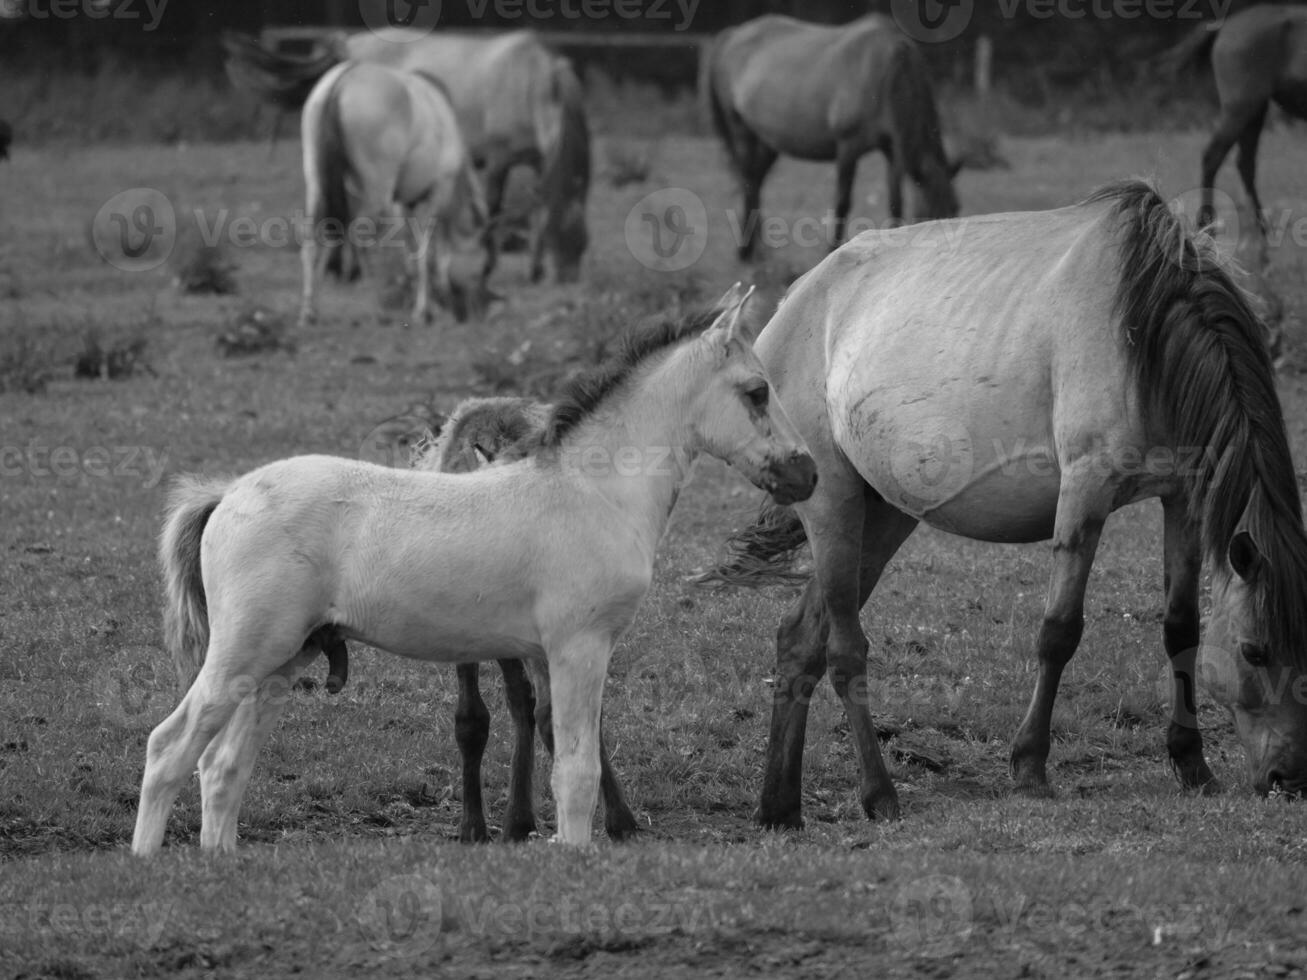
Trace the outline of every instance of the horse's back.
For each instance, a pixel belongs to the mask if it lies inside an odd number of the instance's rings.
[[[1212,47],[1212,67],[1222,105],[1262,101],[1273,96],[1281,100],[1289,111],[1307,116],[1307,9],[1276,4],[1253,6],[1232,17],[1222,25]]]
[[[860,132],[868,146],[875,143],[888,123],[883,119],[885,79],[895,65],[895,54],[911,44],[887,18],[875,14],[841,27],[805,23],[783,15],[767,15],[724,32],[713,50],[712,81],[721,95],[763,141],[782,153],[803,158],[831,159],[838,142]]]
[[[868,484],[895,506],[936,526],[982,540],[1040,540],[1050,535],[1057,504],[1061,459],[1098,439],[1109,444],[1142,436],[1138,419],[1120,409],[1134,400],[1113,308],[1119,276],[1104,208],[1075,207],[1052,211],[981,216],[864,233],[833,254],[793,288],[756,344],[782,399],[811,449],[833,461],[846,458]]]

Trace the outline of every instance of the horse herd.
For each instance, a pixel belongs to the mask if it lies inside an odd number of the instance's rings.
[[[486,839],[479,772],[489,722],[477,688],[477,662],[499,661],[516,730],[505,837],[520,840],[535,830],[531,785],[534,726],[552,749],[558,840],[585,844],[601,791],[611,838],[629,837],[636,825],[601,740],[601,701],[608,660],[650,586],[657,545],[696,455],[720,457],[769,495],[755,525],[735,540],[754,567],[807,538],[815,571],[777,631],[777,681],[757,820],[766,827],[801,827],[802,760],[813,688],[829,672],[858,750],[862,805],[869,818],[897,818],[900,808],[872,720],[861,614],[889,560],[920,523],[985,542],[1053,541],[1053,565],[1036,650],[1039,676],[1010,755],[1017,790],[1045,795],[1052,710],[1062,673],[1083,634],[1085,590],[1105,519],[1122,506],[1158,497],[1164,510],[1164,645],[1174,676],[1167,754],[1183,787],[1214,788],[1197,723],[1197,683],[1232,714],[1256,790],[1299,794],[1307,785],[1307,536],[1263,322],[1208,235],[1189,231],[1150,184],[1127,180],[1061,210],[958,217],[937,128],[910,131],[911,117],[888,110],[850,130],[845,109],[824,118],[846,135],[831,141],[815,123],[783,145],[778,113],[813,105],[802,84],[781,100],[757,60],[784,19],[768,17],[723,36],[706,69],[716,115],[751,203],[777,151],[837,159],[839,213],[858,154],[876,146],[891,155],[891,181],[911,174],[936,220],[912,239],[871,231],[838,248],[794,284],[755,339],[746,312],[752,291],[736,285],[708,310],[632,329],[618,355],[565,387],[551,406],[513,398],[464,403],[442,430],[440,441],[407,471],[325,456],[290,457],[224,482],[182,479],[172,493],[160,548],[166,588],[165,631],[187,693],[149,738],[133,851],[149,855],[161,846],[172,800],[198,764],[202,799],[201,847],[234,848],[239,807],[257,755],[286,702],[270,696],[326,652],[337,684],[346,678],[345,641],[352,638],[407,658],[460,664],[456,736],[464,759],[463,840]],[[320,132],[379,106],[458,97],[430,79],[393,83],[361,64],[332,62],[320,82],[279,68],[282,92],[313,80],[304,131]],[[507,144],[482,141],[502,114],[487,113],[482,130],[464,127],[466,154],[455,169],[474,188],[467,163],[515,159]],[[552,239],[556,264],[566,208],[585,197],[579,181],[540,207],[534,244]],[[920,61],[873,20],[865,44],[911,74]],[[882,75],[858,79],[876,93],[930,92],[923,78]],[[1212,616],[1200,643],[1199,584],[1204,560],[1212,566]],[[373,117],[378,142],[405,159],[404,128]],[[783,63],[802,62],[813,27],[778,41]],[[306,177],[332,168],[306,155]],[[398,188],[418,172],[400,162]],[[411,206],[443,206],[416,191]],[[565,103],[570,83],[547,89]],[[560,104],[539,98],[543,118]]]

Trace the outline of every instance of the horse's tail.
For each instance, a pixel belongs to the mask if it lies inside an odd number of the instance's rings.
[[[714,567],[693,579],[697,585],[721,584],[729,586],[754,588],[772,584],[801,582],[809,577],[810,572],[790,570],[799,550],[807,541],[805,529],[793,507],[777,504],[768,499],[762,506],[758,516],[750,526],[734,534],[727,542],[727,558]]]
[[[313,172],[318,187],[321,213],[307,215],[311,225],[310,233],[317,234],[320,228],[331,228],[341,236],[341,241],[329,243],[328,270],[338,275],[344,275],[344,250],[353,216],[346,187],[347,178],[353,173],[353,165],[349,157],[340,116],[340,93],[342,81],[350,69],[346,68],[335,77],[322,102],[314,146],[305,150],[315,153]]]
[[[202,665],[209,638],[207,605],[200,565],[201,540],[208,520],[231,485],[230,480],[208,481],[184,477],[176,483],[168,498],[168,514],[160,540],[159,557],[163,572],[165,593],[164,616],[164,639],[173,656],[179,682],[183,690],[190,686]]]
[[[1209,57],[1220,27],[1220,22],[1199,24],[1180,42],[1157,57],[1157,64],[1167,76],[1174,78],[1184,71],[1198,68],[1205,64]]]

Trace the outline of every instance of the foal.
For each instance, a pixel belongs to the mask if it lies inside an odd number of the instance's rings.
[[[151,732],[133,844],[135,854],[150,855],[161,846],[171,804],[198,762],[202,797],[201,847],[234,849],[239,806],[257,753],[287,702],[279,693],[320,653],[304,641],[323,625],[396,655],[453,663],[513,656],[527,659],[540,690],[550,689],[556,749],[552,781],[557,807],[557,839],[574,845],[589,842],[600,772],[598,739],[603,683],[613,647],[630,624],[651,582],[656,549],[695,455],[704,451],[724,460],[782,504],[807,499],[816,485],[816,467],[778,402],[741,323],[746,292],[737,285],[708,314],[658,323],[635,334],[607,368],[573,384],[551,414],[538,452],[529,458],[460,475],[390,468],[343,458],[304,455],[271,463],[232,481],[184,481],[173,493],[161,544],[167,595],[165,631],[179,668],[196,676],[177,709]]]

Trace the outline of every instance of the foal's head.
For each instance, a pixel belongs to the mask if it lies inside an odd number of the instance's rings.
[[[693,361],[702,371],[702,380],[689,413],[695,448],[725,461],[761,489],[768,491],[778,503],[787,504],[807,499],[816,487],[817,468],[804,442],[771,391],[769,379],[753,348],[742,314],[752,291],[736,284],[716,306],[721,311],[713,325],[693,343]]]

